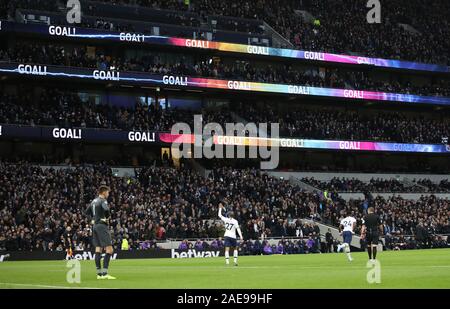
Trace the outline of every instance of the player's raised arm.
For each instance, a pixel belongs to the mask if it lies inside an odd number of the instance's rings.
[[[221,220],[225,222],[228,220],[226,220],[227,218],[222,215],[223,204],[221,203],[219,203],[219,208],[218,215]]]

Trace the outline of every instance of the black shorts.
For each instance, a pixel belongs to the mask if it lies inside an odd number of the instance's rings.
[[[237,240],[234,238],[228,237],[224,237],[224,247],[232,247],[236,248],[237,246]]]
[[[366,240],[367,244],[372,244],[377,245],[379,242],[379,233],[375,231],[370,231],[369,229],[366,233]]]
[[[344,231],[343,234],[343,242],[348,244],[350,245],[352,240],[352,236],[353,236],[352,232],[348,231]]]
[[[96,247],[107,247],[112,245],[111,235],[109,229],[109,228],[106,224],[98,223],[100,224],[95,224],[93,228],[93,245]]]

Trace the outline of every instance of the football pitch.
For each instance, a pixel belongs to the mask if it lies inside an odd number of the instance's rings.
[[[392,251],[379,253],[381,283],[369,284],[366,279],[368,273],[371,269],[366,267],[367,254],[363,252],[353,253],[354,261],[350,263],[343,254],[278,255],[266,256],[247,256],[239,257],[239,267],[226,266],[223,257],[215,258],[167,259],[113,260],[110,267],[110,274],[117,277],[117,280],[96,280],[94,261],[81,261],[81,282],[72,284],[66,281],[67,268],[66,261],[38,261],[22,262],[6,261],[0,264],[0,288],[184,288],[271,288],[424,288],[450,288],[450,249],[435,249],[430,250]]]

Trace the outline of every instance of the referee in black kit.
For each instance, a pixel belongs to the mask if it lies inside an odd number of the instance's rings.
[[[368,214],[364,217],[363,221],[362,232],[362,237],[366,240],[369,259],[373,263],[376,259],[377,251],[377,247],[379,240],[380,234],[383,234],[383,227],[380,219],[378,215],[374,213],[374,208],[369,206],[368,210]]]
[[[111,236],[109,230],[108,219],[110,215],[110,210],[107,201],[110,189],[107,185],[100,185],[98,192],[98,197],[94,199],[86,210],[86,214],[94,221],[93,230],[93,244],[95,247],[95,261],[97,272],[97,279],[105,279],[112,280],[116,278],[108,274],[109,263],[113,253],[113,250]],[[101,260],[103,249],[105,249],[105,255],[103,263],[103,269],[101,266]]]

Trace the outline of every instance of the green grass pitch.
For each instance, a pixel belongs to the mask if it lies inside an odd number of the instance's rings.
[[[369,284],[366,280],[367,273],[370,269],[366,267],[367,254],[363,252],[353,253],[354,261],[349,263],[343,253],[335,254],[252,256],[239,257],[239,267],[225,266],[224,258],[121,260],[112,260],[109,274],[116,276],[118,280],[96,280],[94,261],[81,261],[81,284],[69,284],[66,280],[66,261],[47,261],[17,262],[7,261],[0,264],[0,288],[219,288],[223,289],[232,288],[450,288],[450,249],[435,249],[433,250],[393,251],[379,253],[378,258],[381,265],[381,284]]]

